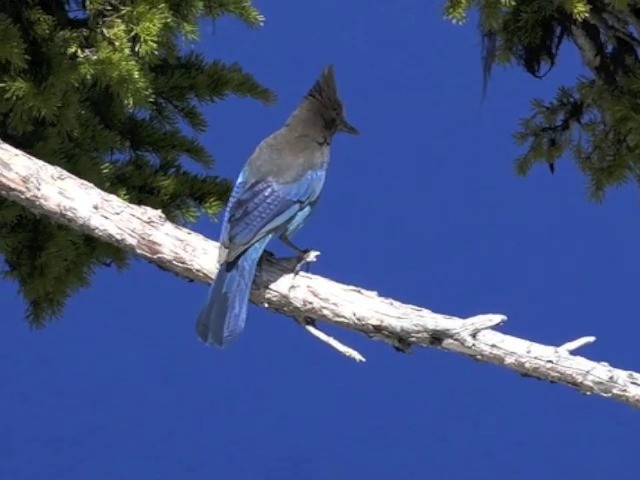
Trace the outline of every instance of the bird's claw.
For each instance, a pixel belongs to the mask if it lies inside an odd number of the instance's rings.
[[[314,250],[309,249],[307,250],[303,250],[298,258],[298,262],[294,268],[294,274],[299,273],[302,267],[305,266],[305,271],[309,273],[309,268],[311,263],[315,262],[319,256],[321,252]]]

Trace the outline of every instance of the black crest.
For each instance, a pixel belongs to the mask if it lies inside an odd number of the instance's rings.
[[[307,98],[311,99],[316,101],[328,109],[342,111],[342,105],[338,95],[335,79],[333,65],[328,65],[322,72],[318,79],[311,88],[307,94]]]

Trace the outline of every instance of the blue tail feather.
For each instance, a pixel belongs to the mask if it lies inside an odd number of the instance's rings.
[[[198,335],[206,344],[226,345],[242,331],[245,325],[250,292],[258,260],[272,235],[268,235],[253,245],[232,261],[222,264],[211,288],[206,302],[198,317],[196,329]]]

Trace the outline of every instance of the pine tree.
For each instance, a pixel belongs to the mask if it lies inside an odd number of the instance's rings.
[[[159,209],[175,223],[191,222],[202,212],[215,216],[224,204],[231,188],[228,181],[211,175],[194,174],[187,169],[189,162],[211,168],[213,159],[196,137],[208,127],[198,105],[215,102],[231,95],[254,98],[266,103],[273,101],[275,96],[238,65],[206,61],[202,55],[184,46],[197,38],[199,21],[214,21],[222,15],[234,15],[250,27],[260,26],[264,20],[248,0],[6,0],[0,3],[0,138],[13,146],[85,179],[127,201]],[[130,255],[116,247],[47,220],[10,201],[0,198],[0,252],[4,260],[3,276],[16,282],[26,303],[26,318],[36,328],[62,313],[66,300],[79,289],[89,285],[94,271],[102,266],[126,267]]]
[[[566,41],[576,47],[589,74],[577,76],[575,84],[561,87],[552,100],[533,99],[531,116],[523,119],[515,137],[516,142],[525,146],[525,151],[516,161],[516,172],[525,175],[537,163],[547,164],[553,173],[558,159],[566,154],[570,155],[587,178],[590,198],[601,201],[609,188],[632,182],[640,186],[640,64],[638,54],[640,43],[640,2],[632,0],[447,0],[444,16],[457,23],[464,22],[469,9],[478,9],[485,88],[493,65],[517,65],[536,78],[542,78],[555,66],[560,48]]]

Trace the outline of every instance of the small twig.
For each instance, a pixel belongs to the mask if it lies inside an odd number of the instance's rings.
[[[566,343],[556,348],[567,352],[571,352],[577,349],[596,341],[596,336],[585,336],[572,341]]]
[[[483,314],[467,318],[463,321],[461,326],[457,328],[453,336],[460,335],[474,335],[480,331],[490,329],[503,323],[507,320],[506,316],[499,314]]]
[[[365,362],[366,360],[359,352],[345,345],[334,338],[323,332],[315,326],[314,321],[306,318],[304,320],[296,319],[300,325],[312,335],[321,341],[327,344],[341,353],[357,362]]]

